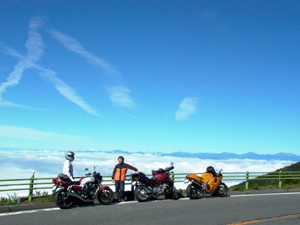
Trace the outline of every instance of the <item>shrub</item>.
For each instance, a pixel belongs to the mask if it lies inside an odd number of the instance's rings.
[[[10,205],[14,205],[18,204],[18,200],[19,198],[16,194],[15,192],[13,195],[6,194],[8,195],[8,198],[2,197],[0,197],[0,206]]]
[[[180,188],[177,192],[179,193],[177,194],[183,194],[184,191],[181,189]]]
[[[232,191],[244,191],[245,188],[242,186],[237,186],[233,188]]]
[[[260,190],[260,186],[256,183],[255,183],[251,185],[250,188],[251,189],[256,190]]]

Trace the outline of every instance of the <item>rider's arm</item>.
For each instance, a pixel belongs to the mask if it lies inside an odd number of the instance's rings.
[[[127,168],[134,171],[139,172],[138,169],[128,164],[126,164],[126,168]]]

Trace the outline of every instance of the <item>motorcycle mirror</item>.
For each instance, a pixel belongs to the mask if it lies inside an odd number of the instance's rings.
[[[85,171],[88,171],[90,169],[86,168],[85,167]]]
[[[222,172],[224,170],[222,169],[218,172]]]
[[[173,166],[173,162],[171,162],[171,166]]]
[[[94,171],[96,168],[96,166],[94,166]]]

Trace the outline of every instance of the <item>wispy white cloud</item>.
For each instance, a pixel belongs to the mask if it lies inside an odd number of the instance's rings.
[[[111,100],[115,106],[128,107],[126,108],[132,107],[134,106],[134,102],[131,97],[130,95],[130,91],[127,87],[123,86],[116,86],[107,89],[107,93],[109,94]]]
[[[76,93],[74,89],[58,78],[57,77],[55,72],[51,70],[50,70],[37,66],[34,67],[37,68],[41,71],[40,75],[45,79],[50,82],[54,84],[55,88],[65,97],[69,100],[76,104],[84,110],[89,113],[96,116],[100,116],[99,115],[95,109],[94,109],[87,103]]]
[[[186,97],[179,105],[179,107],[175,113],[176,120],[184,120],[188,119],[189,116],[193,114],[197,111],[197,107],[196,107],[198,100],[198,98],[194,97]]]
[[[94,109],[88,104],[68,85],[57,77],[55,72],[51,70],[43,68],[36,63],[44,53],[43,48],[45,47],[40,34],[36,31],[43,24],[43,20],[40,18],[35,18],[30,21],[29,28],[28,39],[25,45],[28,51],[26,56],[24,57],[14,49],[8,47],[2,46],[4,53],[18,58],[19,60],[13,71],[9,76],[5,82],[1,84],[0,89],[0,106],[13,107],[32,108],[34,107],[28,107],[17,104],[11,103],[12,102],[3,101],[2,97],[2,93],[6,90],[7,87],[12,86],[18,84],[20,79],[22,78],[23,72],[25,69],[32,68],[38,69],[41,73],[40,74],[41,77],[54,84],[55,88],[65,97],[69,100],[76,104],[89,113],[94,115],[99,116],[96,110]]]
[[[39,131],[35,129],[30,128],[16,127],[12,126],[8,126],[0,125],[0,137],[5,137],[21,139],[32,139],[34,140],[47,139],[51,140],[50,139],[54,140],[58,138],[61,139],[67,138],[71,138],[73,136],[64,135],[56,133],[50,132]]]
[[[38,108],[29,106],[18,104],[17,104],[7,101],[0,100],[0,106],[4,107],[17,108],[23,108],[28,109],[41,110]]]
[[[49,29],[48,33],[49,32],[53,38],[57,39],[65,48],[71,51],[76,53],[82,57],[84,57],[87,61],[93,65],[98,68],[98,67],[102,68],[106,75],[111,79],[118,83],[122,83],[122,77],[118,71],[115,68],[105,61],[94,55],[85,50],[83,46],[77,41],[73,38],[54,29]],[[135,104],[130,94],[130,90],[126,86],[122,85],[119,85],[106,89],[110,99],[115,106],[124,107],[131,107]]]
[[[27,49],[27,55],[26,57],[27,59],[35,62],[39,60],[44,53],[43,47],[44,48],[45,48],[45,44],[44,44],[41,36],[37,31],[44,23],[43,18],[39,17],[36,17],[31,20],[29,24],[29,28],[28,37],[29,37],[25,45],[25,46]]]
[[[99,67],[103,69],[106,75],[111,79],[115,79],[119,82],[122,79],[120,74],[115,68],[105,61],[85,50],[85,49],[78,41],[71,37],[65,34],[54,29],[49,29],[48,32],[50,35],[60,43],[68,50],[76,53],[87,60],[87,62],[91,63],[94,66],[98,68]]]
[[[120,109],[117,110],[119,111],[125,115],[132,118],[136,119],[137,117],[129,114]]]
[[[37,29],[41,26],[42,22],[40,18],[35,18],[30,21],[29,26],[28,39],[26,45],[25,45],[28,51],[27,56],[22,58],[17,64],[14,68],[14,71],[11,73],[9,75],[5,82],[0,85],[0,101],[2,100],[2,96],[3,92],[5,92],[7,87],[17,85],[22,77],[23,71],[26,69],[31,68],[31,62],[33,61],[37,61],[42,56],[44,52],[43,51],[44,43],[43,45],[42,39],[40,35],[37,31]],[[16,56],[21,56],[16,51],[9,48],[3,49],[9,51],[6,53]]]

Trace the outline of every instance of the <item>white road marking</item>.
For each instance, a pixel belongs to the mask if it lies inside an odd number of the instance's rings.
[[[37,212],[50,211],[60,210],[60,208],[47,208],[45,209],[40,209],[34,210],[22,211],[16,212],[2,213],[1,212],[0,217],[3,216],[17,215],[22,214],[26,214],[33,213]]]
[[[227,197],[248,197],[259,196],[263,196],[272,195],[270,196],[275,195],[287,195],[300,194],[300,192],[290,192],[286,193],[274,193],[258,194],[253,194],[237,195],[232,195]]]
[[[33,210],[14,212],[4,213],[0,213],[0,217],[3,216],[10,216],[24,214],[35,213],[39,212],[52,211],[61,210],[61,209],[57,207],[58,208],[50,208]],[[248,197],[263,196],[282,195],[300,195],[300,192],[289,192],[287,193],[276,193],[258,194],[254,194],[236,195],[230,195],[226,197]],[[188,198],[181,198],[177,200],[169,199],[155,200],[151,200],[151,202],[173,201],[178,201],[191,200]],[[116,203],[111,204],[113,205],[118,205],[129,204],[138,203],[138,201],[124,201],[126,202]],[[88,207],[94,207],[103,206],[99,204],[100,205],[86,206],[81,206],[75,207],[73,208]]]

